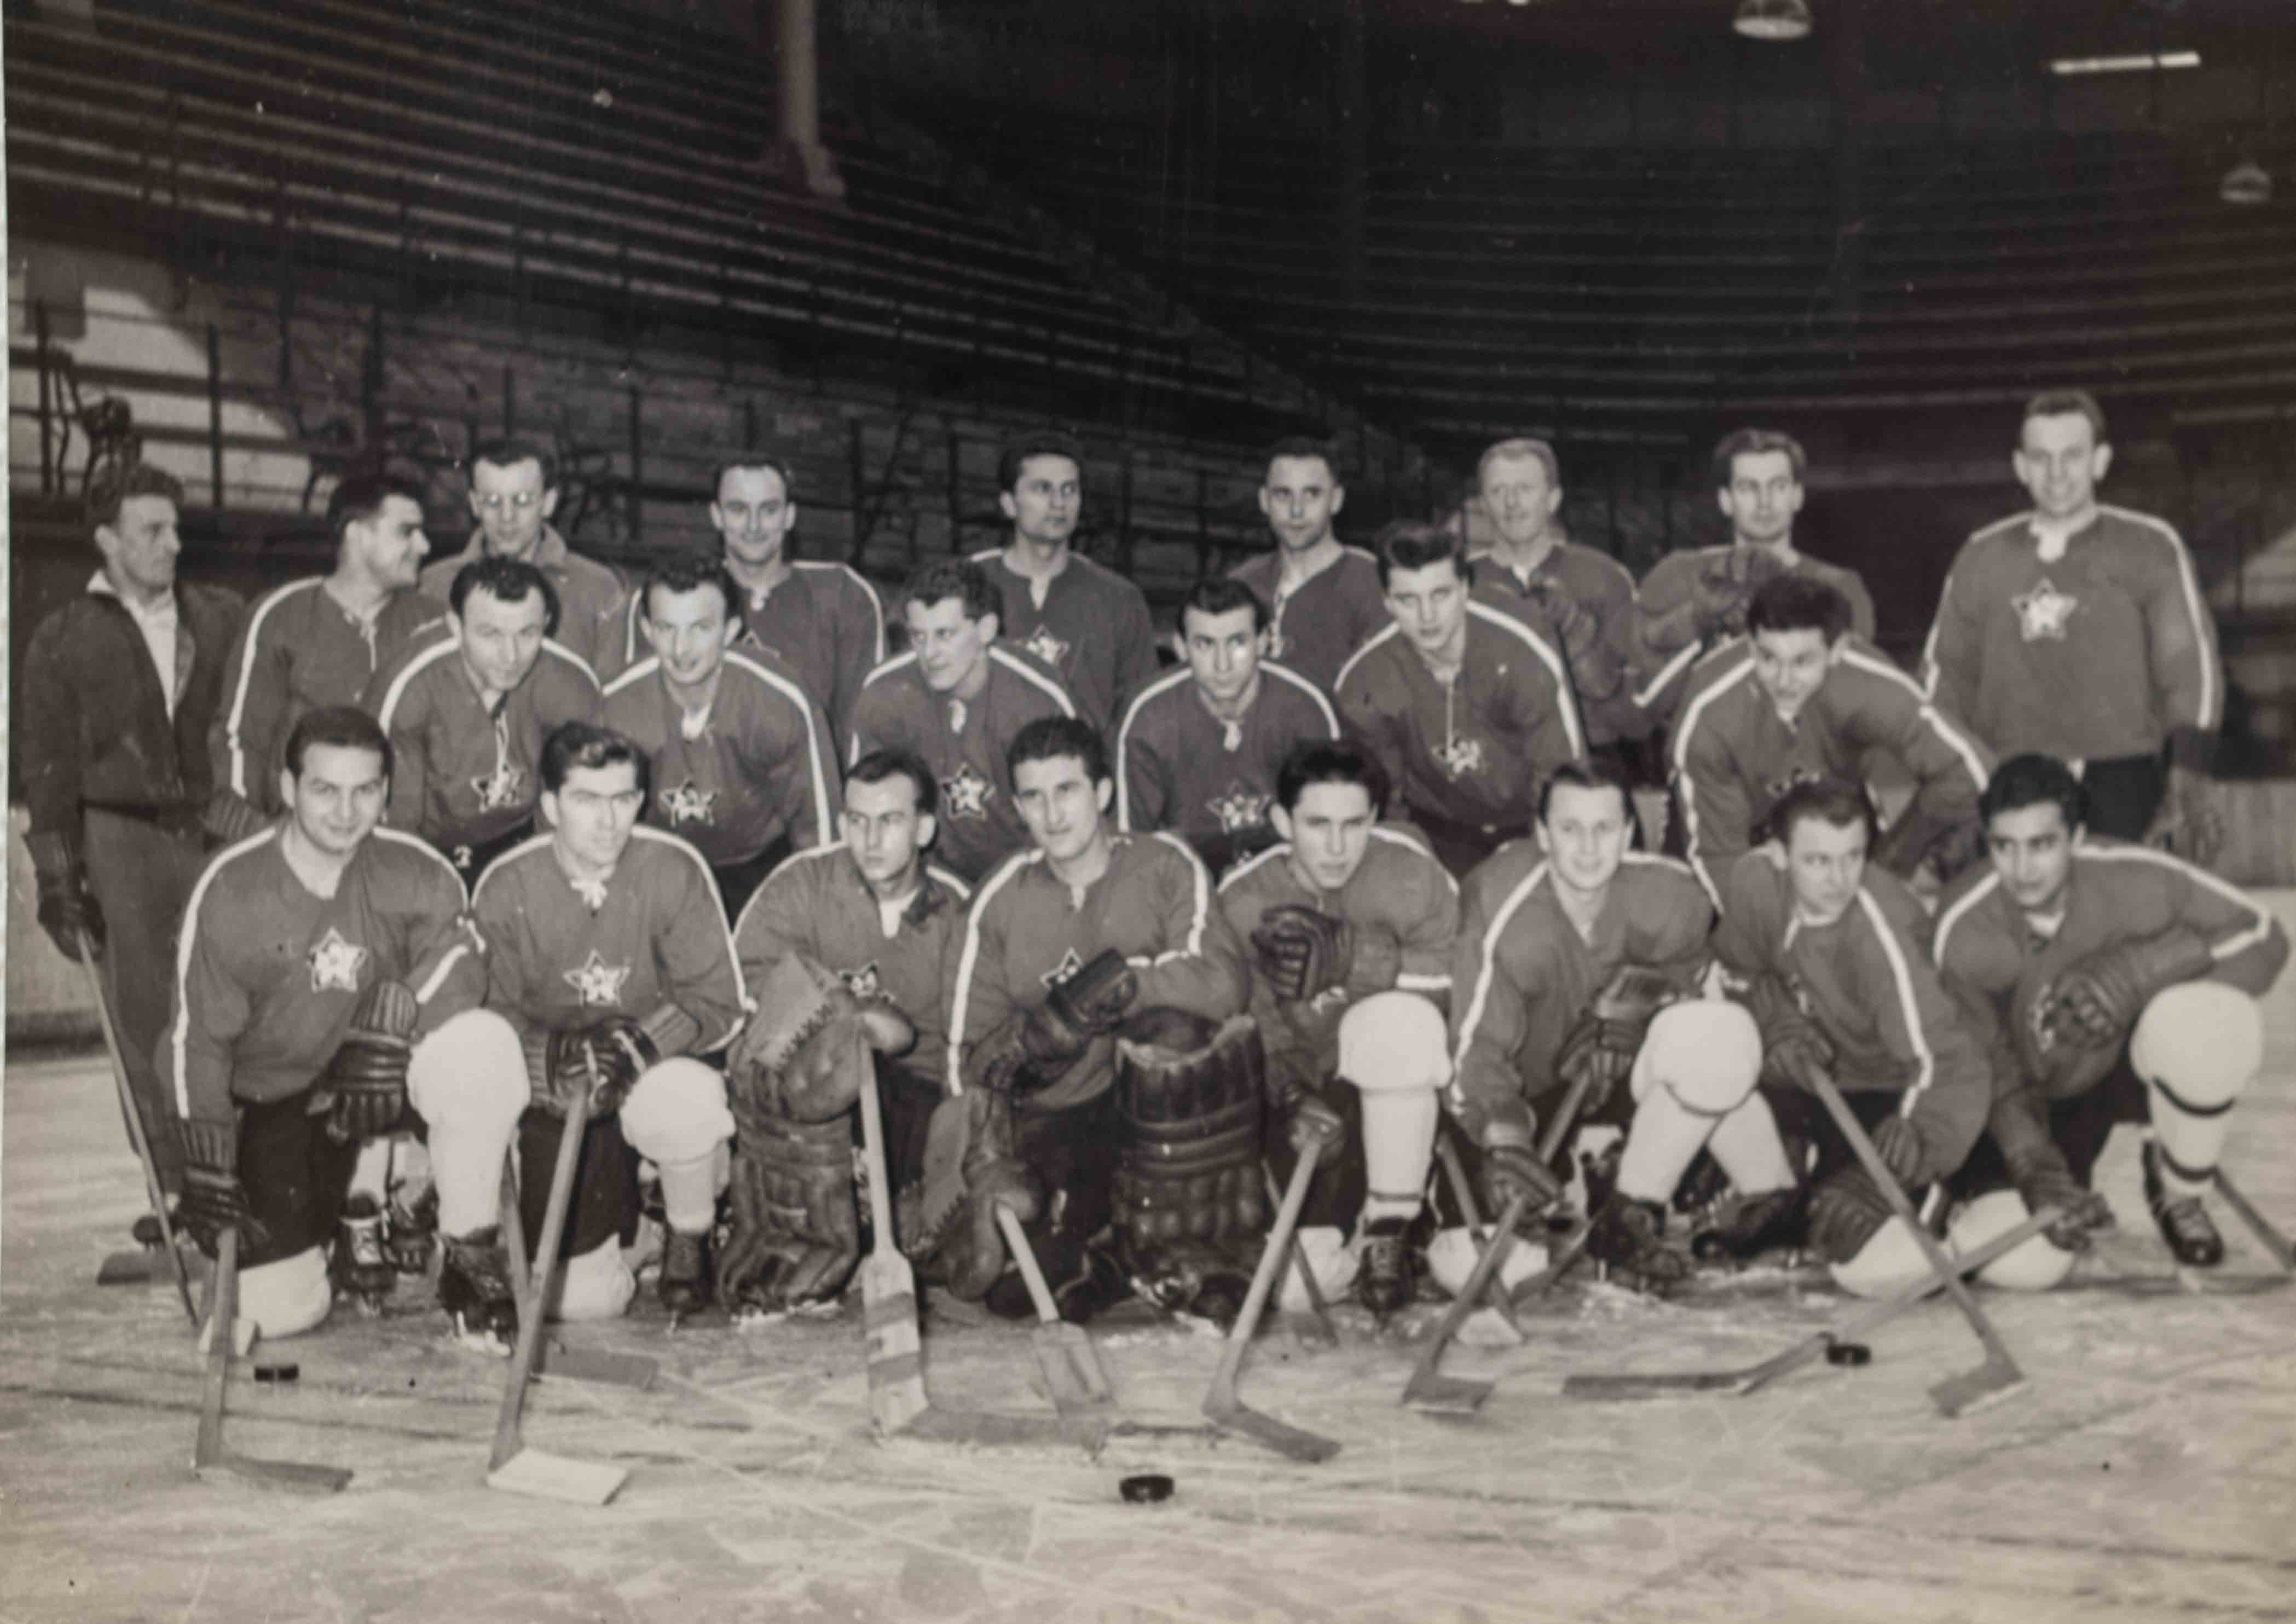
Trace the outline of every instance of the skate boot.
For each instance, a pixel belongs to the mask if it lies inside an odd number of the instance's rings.
[[[489,1226],[465,1237],[445,1236],[444,1259],[439,1277],[438,1296],[455,1340],[477,1350],[507,1357],[512,1352],[518,1331],[518,1308],[510,1276],[508,1257],[497,1226]]]
[[[1628,1196],[1613,1188],[1592,1220],[1586,1245],[1587,1253],[1629,1289],[1657,1297],[1666,1296],[1686,1281],[1690,1271],[1687,1260],[1664,1245],[1665,1211],[1660,1204]]]
[[[1692,1255],[1700,1262],[1748,1261],[1769,1251],[1800,1247],[1806,1240],[1806,1214],[1803,1191],[1798,1187],[1749,1195],[1722,1206],[1711,1225],[1693,1235]]]
[[[708,1234],[670,1230],[667,1232],[657,1289],[660,1300],[675,1321],[707,1308],[712,1299]]]
[[[426,1272],[437,1246],[439,1204],[435,1185],[424,1187],[409,1203],[403,1192],[394,1192],[390,1201],[383,1243],[390,1261],[400,1275],[419,1275]]]
[[[2176,1194],[2167,1188],[2163,1169],[2167,1156],[2156,1141],[2146,1141],[2142,1151],[2143,1189],[2148,1207],[2171,1253],[2181,1266],[2200,1268],[2213,1267],[2222,1263],[2226,1244],[2198,1195]]]
[[[1356,1284],[1357,1298],[1382,1325],[1414,1300],[1419,1265],[1419,1251],[1411,1234],[1412,1220],[1397,1216],[1370,1220],[1365,1226],[1358,1243],[1359,1271]]]
[[[378,1316],[396,1284],[397,1272],[385,1253],[382,1238],[383,1218],[374,1196],[362,1193],[348,1197],[330,1258],[330,1281],[337,1296],[350,1299],[363,1316]]]

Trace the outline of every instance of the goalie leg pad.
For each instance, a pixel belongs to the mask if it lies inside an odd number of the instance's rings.
[[[2146,1085],[2153,1131],[2169,1162],[2165,1180],[2176,1194],[2200,1194],[2211,1180],[2192,1175],[2212,1173],[2221,1158],[2234,1104],[2260,1070],[2264,1050],[2262,1021],[2256,999],[2236,988],[2211,981],[2191,981],[2167,988],[2147,1002],[2128,1045],[2130,1066]]]
[[[1185,1054],[1126,1041],[1119,1044],[1115,1096],[1127,1130],[1115,1178],[1114,1222],[1121,1263],[1146,1293],[1168,1310],[1230,1313],[1240,1304],[1269,1217],[1259,1161],[1265,1062],[1259,1030],[1248,1017],[1237,1016],[1221,1027],[1208,1046]]]
[[[428,1127],[430,1166],[439,1200],[439,1226],[447,1234],[465,1235],[497,1223],[501,1169],[518,1123],[531,1097],[521,1046],[516,1033],[500,1014],[480,1008],[451,1016],[413,1049],[408,1066],[408,1101]]]
[[[2073,1269],[2074,1254],[2055,1245],[2046,1234],[2036,1234],[1978,1271],[1977,1278],[1991,1287],[2024,1292],[2046,1292],[2061,1284]],[[1958,1255],[1972,1251],[2025,1221],[2030,1215],[2021,1196],[2014,1189],[1997,1189],[1978,1196],[1963,1206],[1950,1223],[1947,1251]]]
[[[978,1301],[1002,1274],[1008,1259],[996,1215],[998,1205],[1010,1206],[1024,1221],[1036,1218],[1040,1205],[1034,1182],[1020,1161],[1010,1101],[998,1092],[977,1089],[943,1099],[932,1112],[926,1129],[921,1176],[905,1189],[896,1220],[904,1249],[926,1275],[962,1300]]]
[[[859,1259],[859,1240],[850,1127],[844,1120],[809,1124],[744,1111],[731,1168],[732,1230],[718,1265],[718,1298],[731,1309],[774,1312],[834,1295]]]
[[[261,1337],[275,1341],[317,1328],[327,1317],[333,1300],[324,1247],[314,1245],[286,1258],[241,1269],[238,1278],[238,1316],[255,1324]]]

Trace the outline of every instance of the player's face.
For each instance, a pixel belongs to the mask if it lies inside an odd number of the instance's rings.
[[[1363,863],[1376,818],[1369,791],[1363,785],[1346,782],[1311,783],[1302,788],[1295,808],[1271,808],[1269,816],[1279,834],[1292,843],[1292,864],[1302,877],[1320,891],[1335,892],[1345,887]]]
[[[1391,615],[1406,636],[1422,653],[1437,658],[1456,658],[1463,644],[1469,592],[1453,561],[1447,558],[1418,570],[1395,569],[1390,573],[1385,601]]]
[[[876,783],[849,783],[844,794],[843,833],[845,843],[865,877],[873,885],[885,888],[914,876],[921,849],[931,841],[935,819],[916,805],[916,787],[905,774],[897,773]]]
[[[1271,460],[1264,485],[1258,495],[1260,507],[1283,548],[1291,551],[1305,551],[1330,537],[1332,520],[1343,506],[1344,496],[1327,463],[1320,456],[1279,456]]]
[[[1830,923],[1845,913],[1856,898],[1866,864],[1868,837],[1862,820],[1841,826],[1815,816],[1797,818],[1785,841],[1789,876],[1800,915],[1812,924]]]
[[[604,767],[572,768],[560,790],[541,794],[541,807],[559,844],[584,872],[603,873],[614,867],[627,845],[644,800],[633,763],[617,762]]]
[[[1545,463],[1535,455],[1494,457],[1482,469],[1479,486],[1487,511],[1503,536],[1516,546],[1529,545],[1545,531],[1559,507],[1562,494],[1548,475]]]
[[[299,835],[313,848],[333,857],[347,857],[371,833],[381,816],[388,788],[381,752],[364,747],[316,744],[306,750],[299,776],[281,771],[281,790]]]
[[[928,687],[936,693],[948,693],[961,686],[981,664],[996,636],[998,622],[996,615],[968,619],[962,597],[949,597],[928,607],[910,601],[903,611],[912,648],[916,652],[920,669]]]
[[[481,460],[473,466],[469,500],[472,513],[481,526],[488,554],[525,558],[537,543],[543,527],[554,512],[559,492],[544,488],[542,466],[537,459],[527,458],[505,467]]]
[[[1214,616],[1195,609],[1183,612],[1184,652],[1196,682],[1212,700],[1222,702],[1234,701],[1250,689],[1263,652],[1264,634],[1255,627],[1256,611],[1248,606]]]
[[[2095,485],[2105,474],[2111,459],[2111,446],[2099,444],[2086,415],[2077,413],[2026,419],[2021,428],[2020,446],[2013,459],[2020,482],[2025,486],[2039,514],[2053,518],[2070,518],[2084,513],[2093,502]]]
[[[781,555],[798,512],[776,471],[767,468],[733,468],[722,475],[716,498],[710,505],[710,517],[728,555],[739,563],[754,568],[773,564]]]
[[[1049,455],[1024,458],[1013,489],[1000,496],[1000,507],[1021,537],[1049,546],[1067,540],[1074,531],[1081,508],[1081,475],[1077,464],[1066,456]]]
[[[540,652],[547,609],[540,592],[530,590],[523,599],[507,603],[482,588],[467,593],[461,618],[462,645],[466,662],[485,688],[498,694],[514,689],[531,670]]]
[[[1763,630],[1751,637],[1756,680],[1784,719],[1792,720],[1820,688],[1828,668],[1830,647],[1822,630],[1813,627],[1799,627],[1787,630]]]
[[[1537,826],[1538,843],[1548,856],[1560,879],[1580,892],[1595,892],[1607,885],[1620,865],[1629,836],[1628,814],[1624,797],[1614,786],[1587,787],[1566,783],[1554,788],[1546,817]]]
[[[124,596],[152,598],[173,590],[181,545],[175,503],[162,495],[142,495],[125,499],[115,522],[97,528],[97,545]]]
[[[679,594],[658,585],[650,590],[644,626],[648,643],[661,661],[663,670],[672,682],[688,687],[707,682],[720,668],[726,652],[739,632],[739,623],[731,618],[721,590],[716,585],[706,584]]]
[[[407,496],[389,496],[373,520],[365,522],[354,521],[345,527],[345,537],[369,577],[381,586],[391,588],[411,587],[416,585],[421,563],[430,550],[421,507]]]
[[[1791,456],[1782,450],[1734,455],[1732,459],[1730,483],[1719,491],[1718,499],[1723,513],[1731,520],[1736,539],[1747,542],[1775,542],[1788,534],[1803,502],[1804,488],[1794,474]]]
[[[1092,781],[1078,757],[1058,757],[1023,763],[1014,775],[1014,798],[1033,841],[1054,861],[1070,860],[1086,851],[1101,833],[1104,811],[1112,797],[1112,784],[1109,780]]]
[[[1992,863],[2013,902],[2021,909],[2037,914],[2053,914],[2061,906],[2070,869],[2074,832],[2066,826],[2062,808],[2054,802],[2043,802],[1998,812],[1988,822],[1986,834]]]

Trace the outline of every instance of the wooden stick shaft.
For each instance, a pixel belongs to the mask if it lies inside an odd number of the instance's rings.
[[[882,1109],[873,1062],[865,1049],[858,1058],[863,1070],[859,1096],[863,1123],[873,1237],[872,1251],[883,1252],[895,1251],[891,1202],[887,1186],[888,1172]]]
[[[490,1471],[498,1469],[519,1452],[523,1407],[541,1337],[542,1325],[557,1266],[557,1259],[596,1079],[594,1062],[587,1077],[578,1084],[562,1125],[562,1135],[529,1295],[520,1305],[519,1337],[511,1365],[490,1461]]]
[[[1019,1218],[1009,1207],[998,1204],[996,1218],[1027,1284],[1032,1302],[1042,1324],[1049,1325],[1058,1323],[1061,1316]]]
[[[176,1282],[179,1296],[195,1330],[200,1319],[192,1300],[187,1269],[177,1246],[164,1190],[158,1177],[155,1158],[130,1087],[124,1055],[89,936],[82,931],[80,964],[90,988],[132,1144],[137,1155],[152,1209],[161,1232],[162,1244]]]
[[[239,1237],[236,1226],[226,1226],[219,1232],[214,1279],[209,1292],[209,1345],[193,1461],[194,1468],[214,1464],[223,1457],[223,1415],[234,1339]]]
[[[1303,1154],[1298,1160],[1242,1307],[1235,1321],[1212,1384],[1212,1393],[1232,1392],[1243,1354],[1254,1333],[1278,1271],[1289,1251],[1290,1243],[1320,1159]]]

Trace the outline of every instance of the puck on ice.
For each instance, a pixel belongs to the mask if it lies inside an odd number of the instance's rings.
[[[1868,1365],[1872,1359],[1871,1349],[1865,1344],[1857,1342],[1833,1342],[1829,1345],[1826,1355],[1829,1364],[1839,1366],[1858,1367]]]
[[[1169,1476],[1159,1472],[1129,1476],[1120,1480],[1119,1487],[1123,1500],[1129,1504],[1156,1504],[1168,1499],[1173,1492],[1174,1480]]]
[[[296,1382],[300,1374],[298,1363],[258,1363],[253,1366],[253,1376],[258,1382],[271,1383],[289,1383]]]

